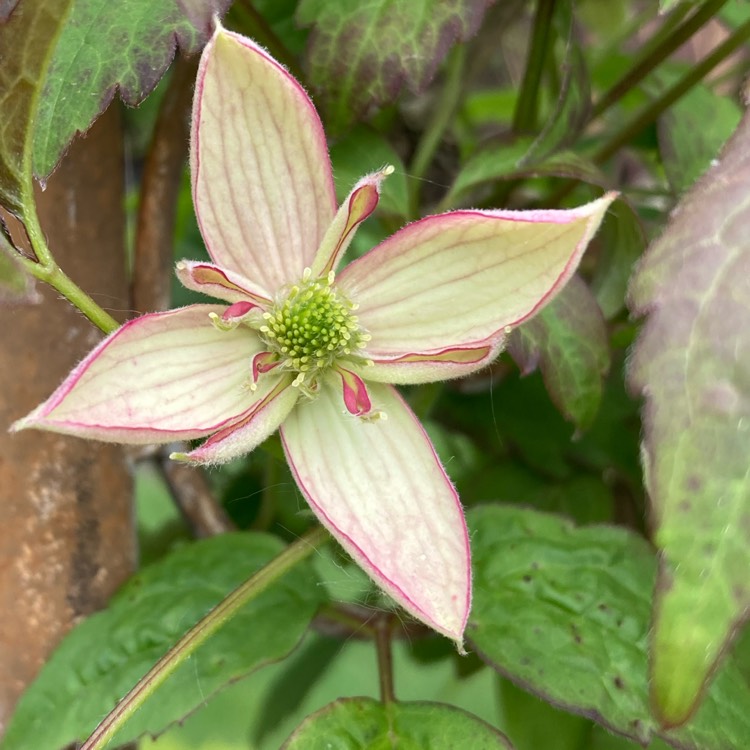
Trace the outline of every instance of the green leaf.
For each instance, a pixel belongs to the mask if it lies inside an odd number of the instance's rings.
[[[378,697],[379,691],[374,645],[372,641],[346,635],[339,627],[332,628],[336,636],[324,636],[317,632],[309,632],[300,646],[286,659],[261,670],[250,680],[241,681],[223,691],[202,710],[169,730],[155,741],[141,740],[139,750],[277,750],[305,717],[343,696]],[[467,674],[457,668],[465,665],[476,666],[478,659],[459,657],[446,639],[427,638],[412,641],[394,639],[392,653],[399,698],[406,701],[436,701],[460,708],[499,728],[502,719],[495,693],[496,674],[483,666]],[[323,629],[332,624],[323,614],[318,621]]]
[[[501,179],[510,179],[515,176],[521,161],[527,153],[532,141],[531,137],[520,137],[510,142],[504,141],[485,144],[472,155],[460,169],[445,199],[447,204],[454,205],[460,201],[467,193],[485,184]]]
[[[465,202],[471,193],[484,185],[500,180],[513,180],[522,178],[551,176],[576,179],[592,184],[604,186],[607,180],[597,168],[583,157],[571,151],[561,151],[536,162],[529,154],[533,139],[526,137],[520,137],[509,143],[503,142],[494,142],[484,145],[471,156],[461,168],[444,201],[447,206]]]
[[[3,750],[25,750],[32,736],[34,750],[56,750],[70,741],[83,739],[115,704],[178,639],[228,593],[281,552],[283,545],[277,538],[260,534],[231,534],[204,540],[188,545],[139,573],[117,594],[106,611],[92,616],[69,634],[22,699],[6,734]],[[116,743],[125,743],[147,732],[157,733],[203,704],[213,693],[231,681],[289,653],[301,638],[320,602],[320,588],[308,568],[299,567],[256,598],[178,669],[116,736]]]
[[[591,283],[591,289],[605,318],[609,321],[624,309],[627,289],[634,265],[641,256],[646,244],[645,233],[638,217],[626,200],[617,200],[611,205],[599,231],[597,246],[601,251]]]
[[[658,132],[661,157],[667,177],[673,189],[679,193],[684,192],[708,169],[724,144],[737,127],[741,117],[741,109],[734,100],[726,96],[720,96],[704,85],[697,85],[686,95],[666,111],[659,120]]]
[[[38,97],[45,78],[54,43],[72,0],[37,0],[24,3],[23,12],[10,13],[9,20],[0,24],[0,49],[3,53],[0,68],[0,185],[0,204],[18,216],[23,215],[25,202],[31,198],[31,133],[36,114]]]
[[[173,58],[178,45],[185,53],[197,52],[210,36],[212,16],[223,13],[230,0],[162,0],[156,5],[150,0],[130,0],[120,3],[103,0],[87,0],[74,3],[68,19],[57,41],[46,78],[35,125],[33,152],[33,172],[39,178],[47,177],[76,133],[85,132],[111,101],[116,89],[126,104],[137,105],[153,90]]]
[[[653,640],[652,681],[653,698],[665,724],[680,724],[690,715],[736,628],[747,616],[750,599],[747,571],[750,564],[750,319],[750,255],[747,244],[747,228],[750,223],[750,116],[746,115],[716,164],[674,209],[670,225],[644,257],[631,289],[632,312],[649,316],[631,358],[630,382],[633,389],[645,395],[643,456],[647,488],[652,502],[656,544],[662,552]]]
[[[539,750],[543,748],[558,750],[580,750],[588,747],[587,739],[591,732],[591,722],[584,717],[571,715],[556,708],[518,687],[508,680],[499,679],[499,694],[507,724],[506,729],[518,750]]]
[[[470,714],[451,706],[432,703],[383,703],[367,698],[352,698],[337,701],[306,719],[283,746],[283,750],[389,750],[397,747],[402,750],[454,750],[465,745],[467,737],[471,737],[472,750],[512,749],[512,745],[501,733]]]
[[[603,377],[609,368],[610,360],[606,329],[603,317],[595,298],[580,277],[574,276],[559,295],[535,317],[515,330],[509,340],[508,349],[524,375],[539,367],[552,400],[564,416],[574,422],[582,430],[591,425],[597,413],[603,389]]]
[[[720,672],[696,718],[678,730],[662,731],[650,713],[647,676],[650,604],[656,569],[655,555],[643,539],[624,529],[604,526],[575,527],[569,520],[519,507],[495,505],[469,510],[475,573],[473,611],[467,635],[480,654],[514,682],[558,706],[589,717],[616,732],[646,745],[658,733],[672,746],[686,750],[714,750],[744,747],[750,734],[750,690],[737,665],[730,661]]]
[[[384,181],[378,209],[404,218],[408,209],[408,193],[404,165],[399,155],[382,135],[364,126],[358,126],[345,137],[334,144],[331,149],[331,157],[333,165],[338,201],[342,202],[357,181],[367,173],[376,171],[389,164],[395,167],[395,172]]]
[[[454,419],[471,435],[479,428],[484,433],[481,437],[485,445],[491,448],[499,442],[508,443],[524,463],[542,476],[561,481],[571,476],[571,468],[567,459],[570,447],[573,430],[550,401],[541,377],[533,374],[527,377],[506,377],[498,387],[486,394],[478,394],[472,398],[464,394],[456,405],[458,413],[451,413],[449,418]]]
[[[303,25],[314,25],[309,41],[308,66],[310,81],[319,93],[318,100],[326,113],[329,132],[341,132],[354,121],[365,117],[381,105],[394,101],[404,86],[414,92],[424,89],[434,77],[439,65],[453,45],[475,35],[490,0],[364,0],[354,3],[349,0],[300,0],[296,19]]]

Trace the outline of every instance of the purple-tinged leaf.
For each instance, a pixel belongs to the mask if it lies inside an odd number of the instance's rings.
[[[511,743],[502,733],[471,714],[453,706],[434,703],[382,703],[369,698],[349,698],[334,702],[307,718],[282,747],[282,750],[303,750],[327,747],[343,750],[358,750],[362,748],[407,748],[428,747],[432,750],[451,750],[466,746],[467,738],[471,738],[470,743],[472,750],[513,750]]]
[[[559,295],[534,318],[524,324],[512,333],[508,343],[508,350],[524,374],[530,373],[539,367],[552,400],[563,415],[581,429],[589,427],[597,413],[602,394],[603,378],[609,368],[610,358],[605,324],[600,308],[588,287],[578,276],[574,276]]]
[[[9,13],[7,20],[0,24],[0,126],[0,204],[17,215],[22,215],[24,204],[31,198],[31,152],[32,130],[36,114],[39,93],[45,79],[52,48],[72,0],[26,0],[22,12]]]
[[[329,133],[340,132],[355,120],[366,117],[380,106],[393,101],[405,87],[414,92],[424,89],[431,81],[444,57],[455,43],[467,40],[477,32],[485,11],[494,0],[412,0],[398,3],[391,0],[364,0],[354,3],[341,0],[302,0],[298,6],[297,19],[302,25],[314,25],[309,41],[308,67],[312,84],[319,93],[319,102],[326,114]]]
[[[57,41],[46,78],[35,125],[33,153],[33,169],[35,176],[44,179],[53,170],[68,144],[77,133],[85,132],[111,101],[117,89],[126,104],[137,105],[153,90],[174,57],[177,47],[188,54],[198,51],[210,36],[213,15],[225,12],[230,0],[164,0],[156,4],[148,0],[129,0],[117,3],[106,0],[87,0],[74,3],[66,23]],[[35,1],[24,3],[33,6]]]
[[[631,311],[648,317],[632,355],[630,386],[645,397],[643,457],[647,490],[651,498],[656,544],[661,552],[652,644],[652,699],[664,725],[682,724],[694,711],[729,641],[747,616],[750,597],[747,572],[750,565],[750,285],[750,248],[747,234],[750,223],[750,116],[746,115],[718,161],[678,205],[665,232],[646,254],[631,287]]]
[[[0,23],[6,22],[15,8],[18,4],[19,0],[0,0]]]
[[[663,731],[651,713],[648,694],[648,643],[651,600],[657,564],[649,543],[626,529],[602,525],[576,527],[566,518],[516,506],[498,505],[475,508],[466,515],[472,535],[474,567],[474,607],[466,632],[469,642],[487,662],[518,685],[565,710],[590,717],[598,723],[645,746],[657,735],[679,750],[732,750],[746,746],[750,731],[750,688],[734,659],[724,664],[696,716],[684,728]]]

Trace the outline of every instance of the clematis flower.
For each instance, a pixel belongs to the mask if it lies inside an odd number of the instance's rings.
[[[330,162],[321,122],[306,92],[285,69],[252,41],[218,27],[202,56],[197,79],[191,134],[192,189],[198,223],[213,263],[184,261],[177,264],[178,279],[187,287],[223,301],[144,315],[128,322],[100,343],[72,372],[48,400],[12,427],[16,430],[31,427],[120,443],[159,443],[206,438],[196,449],[173,458],[198,464],[220,464],[250,452],[278,428],[293,476],[313,511],[345,549],[388,594],[412,614],[461,646],[471,598],[470,550],[460,501],[422,426],[392,384],[414,384],[464,376],[485,366],[499,353],[510,330],[539,311],[567,282],[614,196],[610,194],[578,209],[536,211],[460,210],[415,221],[339,272],[337,268],[359,224],[376,209],[381,181],[393,170],[388,167],[362,178],[337,210]]]

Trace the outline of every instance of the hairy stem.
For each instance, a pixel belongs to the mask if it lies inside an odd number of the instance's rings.
[[[87,317],[95,325],[105,333],[110,333],[120,325],[72,280],[62,270],[57,264],[47,244],[46,237],[38,219],[35,202],[31,190],[25,201],[23,217],[17,220],[19,234],[22,230],[25,235],[24,243],[16,243],[4,217],[0,216],[2,231],[8,242],[16,251],[14,256],[21,267],[31,275],[51,286]]]
[[[19,262],[25,270],[38,279],[50,285],[86,316],[91,322],[106,334],[110,333],[120,326],[117,321],[99,305],[76,284],[51,260],[44,264],[35,262],[21,255],[17,256]],[[39,247],[35,242],[34,247],[35,252],[39,253]]]
[[[531,133],[535,131],[537,115],[539,89],[550,44],[552,22],[554,15],[556,0],[537,0],[537,5],[533,25],[532,35],[529,47],[525,70],[513,118],[512,128],[515,133]]]
[[[104,747],[129,718],[180,665],[244,606],[262,593],[273,583],[316,550],[329,537],[323,527],[317,527],[292,544],[270,563],[237,588],[192,628],[163,656],[102,721],[87,740],[81,745],[80,750],[93,750]]]

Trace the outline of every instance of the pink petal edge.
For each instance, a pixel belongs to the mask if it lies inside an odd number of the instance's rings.
[[[311,262],[328,225],[336,213],[336,198],[332,170],[323,126],[312,102],[302,86],[285,68],[261,47],[245,36],[225,30],[217,20],[215,32],[203,51],[199,65],[192,113],[190,163],[194,206],[199,227],[210,256],[219,266],[247,274],[263,281],[265,286],[274,290],[286,283],[294,281]],[[305,244],[307,256],[298,268],[285,256],[296,252],[285,237],[271,240],[275,254],[269,254],[267,236],[255,254],[248,252],[247,243],[228,242],[222,227],[230,226],[219,217],[208,196],[203,197],[201,143],[204,95],[207,72],[217,41],[220,37],[230,39],[261,58],[275,74],[281,76],[295,93],[293,107],[299,112],[304,111],[305,127],[300,131],[313,136],[302,149],[307,157],[304,161],[297,160],[292,166],[300,173],[307,170],[316,187],[315,191],[322,204],[315,204],[312,191],[305,191],[305,199],[309,199],[309,205],[299,204],[295,212],[289,205],[285,220],[276,216],[276,226],[287,226],[291,214],[296,214],[305,226],[305,231],[296,233],[298,243]],[[245,226],[250,220],[246,210],[236,209],[234,223],[244,238],[264,236],[256,225]],[[239,154],[240,163],[226,164],[227,168],[239,172],[248,168],[248,158]],[[277,203],[270,202],[266,211],[256,203],[256,210],[263,215],[278,214]],[[286,163],[282,159],[279,164],[289,178],[292,172],[287,154]],[[207,224],[205,211],[211,212],[211,221]],[[253,197],[252,185],[244,198]],[[274,262],[261,264],[261,256]],[[247,129],[247,123],[238,123],[238,127]],[[273,221],[269,221],[265,229],[272,228]]]
[[[555,296],[573,274],[587,245],[617,194],[609,193],[597,200],[573,210],[517,212],[464,210],[428,217],[407,225],[341,271],[337,280],[342,291],[357,304],[359,321],[372,337],[367,349],[375,354],[382,351],[392,356],[434,351],[442,347],[463,347],[496,336],[532,317]]]
[[[180,260],[175,267],[175,272],[178,279],[186,288],[217,298],[230,303],[240,302],[246,300],[265,309],[271,305],[271,295],[263,288],[254,284],[240,274],[233,272],[210,263],[186,260]]]
[[[425,446],[429,446],[429,453],[434,467],[442,476],[445,488],[449,491],[462,524],[462,545],[465,552],[466,592],[459,626],[454,629],[445,626],[424,610],[402,586],[386,576],[376,562],[370,559],[359,544],[355,541],[349,533],[335,524],[329,515],[315,499],[304,478],[288,436],[288,425],[281,425],[280,434],[290,468],[301,491],[320,521],[342,545],[362,568],[395,600],[415,617],[455,642],[460,653],[464,654],[463,637],[471,606],[471,563],[468,530],[465,524],[462,507],[459,498],[438,457],[430,440],[421,424],[394,388],[378,384],[382,388],[386,388],[403,410],[420,436]],[[355,422],[358,429],[366,430],[374,425],[363,424]],[[384,497],[383,502],[387,504],[388,498]]]
[[[366,380],[399,385],[408,385],[433,382],[463,377],[483,369],[493,361],[504,348],[506,341],[505,330],[488,339],[459,347],[450,347],[431,352],[413,352],[406,354],[392,354],[367,350],[367,355],[372,364],[362,368],[360,372]]]
[[[194,450],[187,453],[172,453],[170,459],[189,463],[205,465],[215,465],[224,463],[249,453],[275,432],[294,407],[299,397],[299,390],[291,386],[291,375],[282,375],[277,378],[276,385],[261,399],[257,401],[243,414],[229,425],[216,432]]]
[[[354,235],[358,226],[373,213],[378,204],[382,181],[395,170],[391,165],[381,170],[364,176],[356,184],[342,204],[321,243],[311,267],[312,275],[316,277],[325,276],[331,271],[335,271]]]
[[[242,412],[231,414],[210,424],[199,427],[175,429],[137,424],[100,425],[94,422],[82,422],[70,419],[57,419],[49,417],[61,405],[103,353],[117,344],[120,339],[129,335],[134,336],[134,342],[140,334],[140,329],[149,328],[152,323],[168,322],[172,318],[176,324],[188,316],[200,321],[205,320],[205,329],[213,330],[209,317],[212,313],[217,316],[222,310],[222,306],[210,305],[192,305],[163,312],[145,314],[128,321],[100,342],[71,372],[63,382],[47,399],[29,414],[13,423],[9,430],[14,432],[29,428],[38,428],[81,437],[128,444],[162,443],[180,440],[201,438],[236,421]],[[226,334],[217,331],[218,338]],[[253,336],[248,329],[247,337]],[[146,332],[146,336],[150,339],[150,333]],[[237,335],[245,337],[243,332]]]

